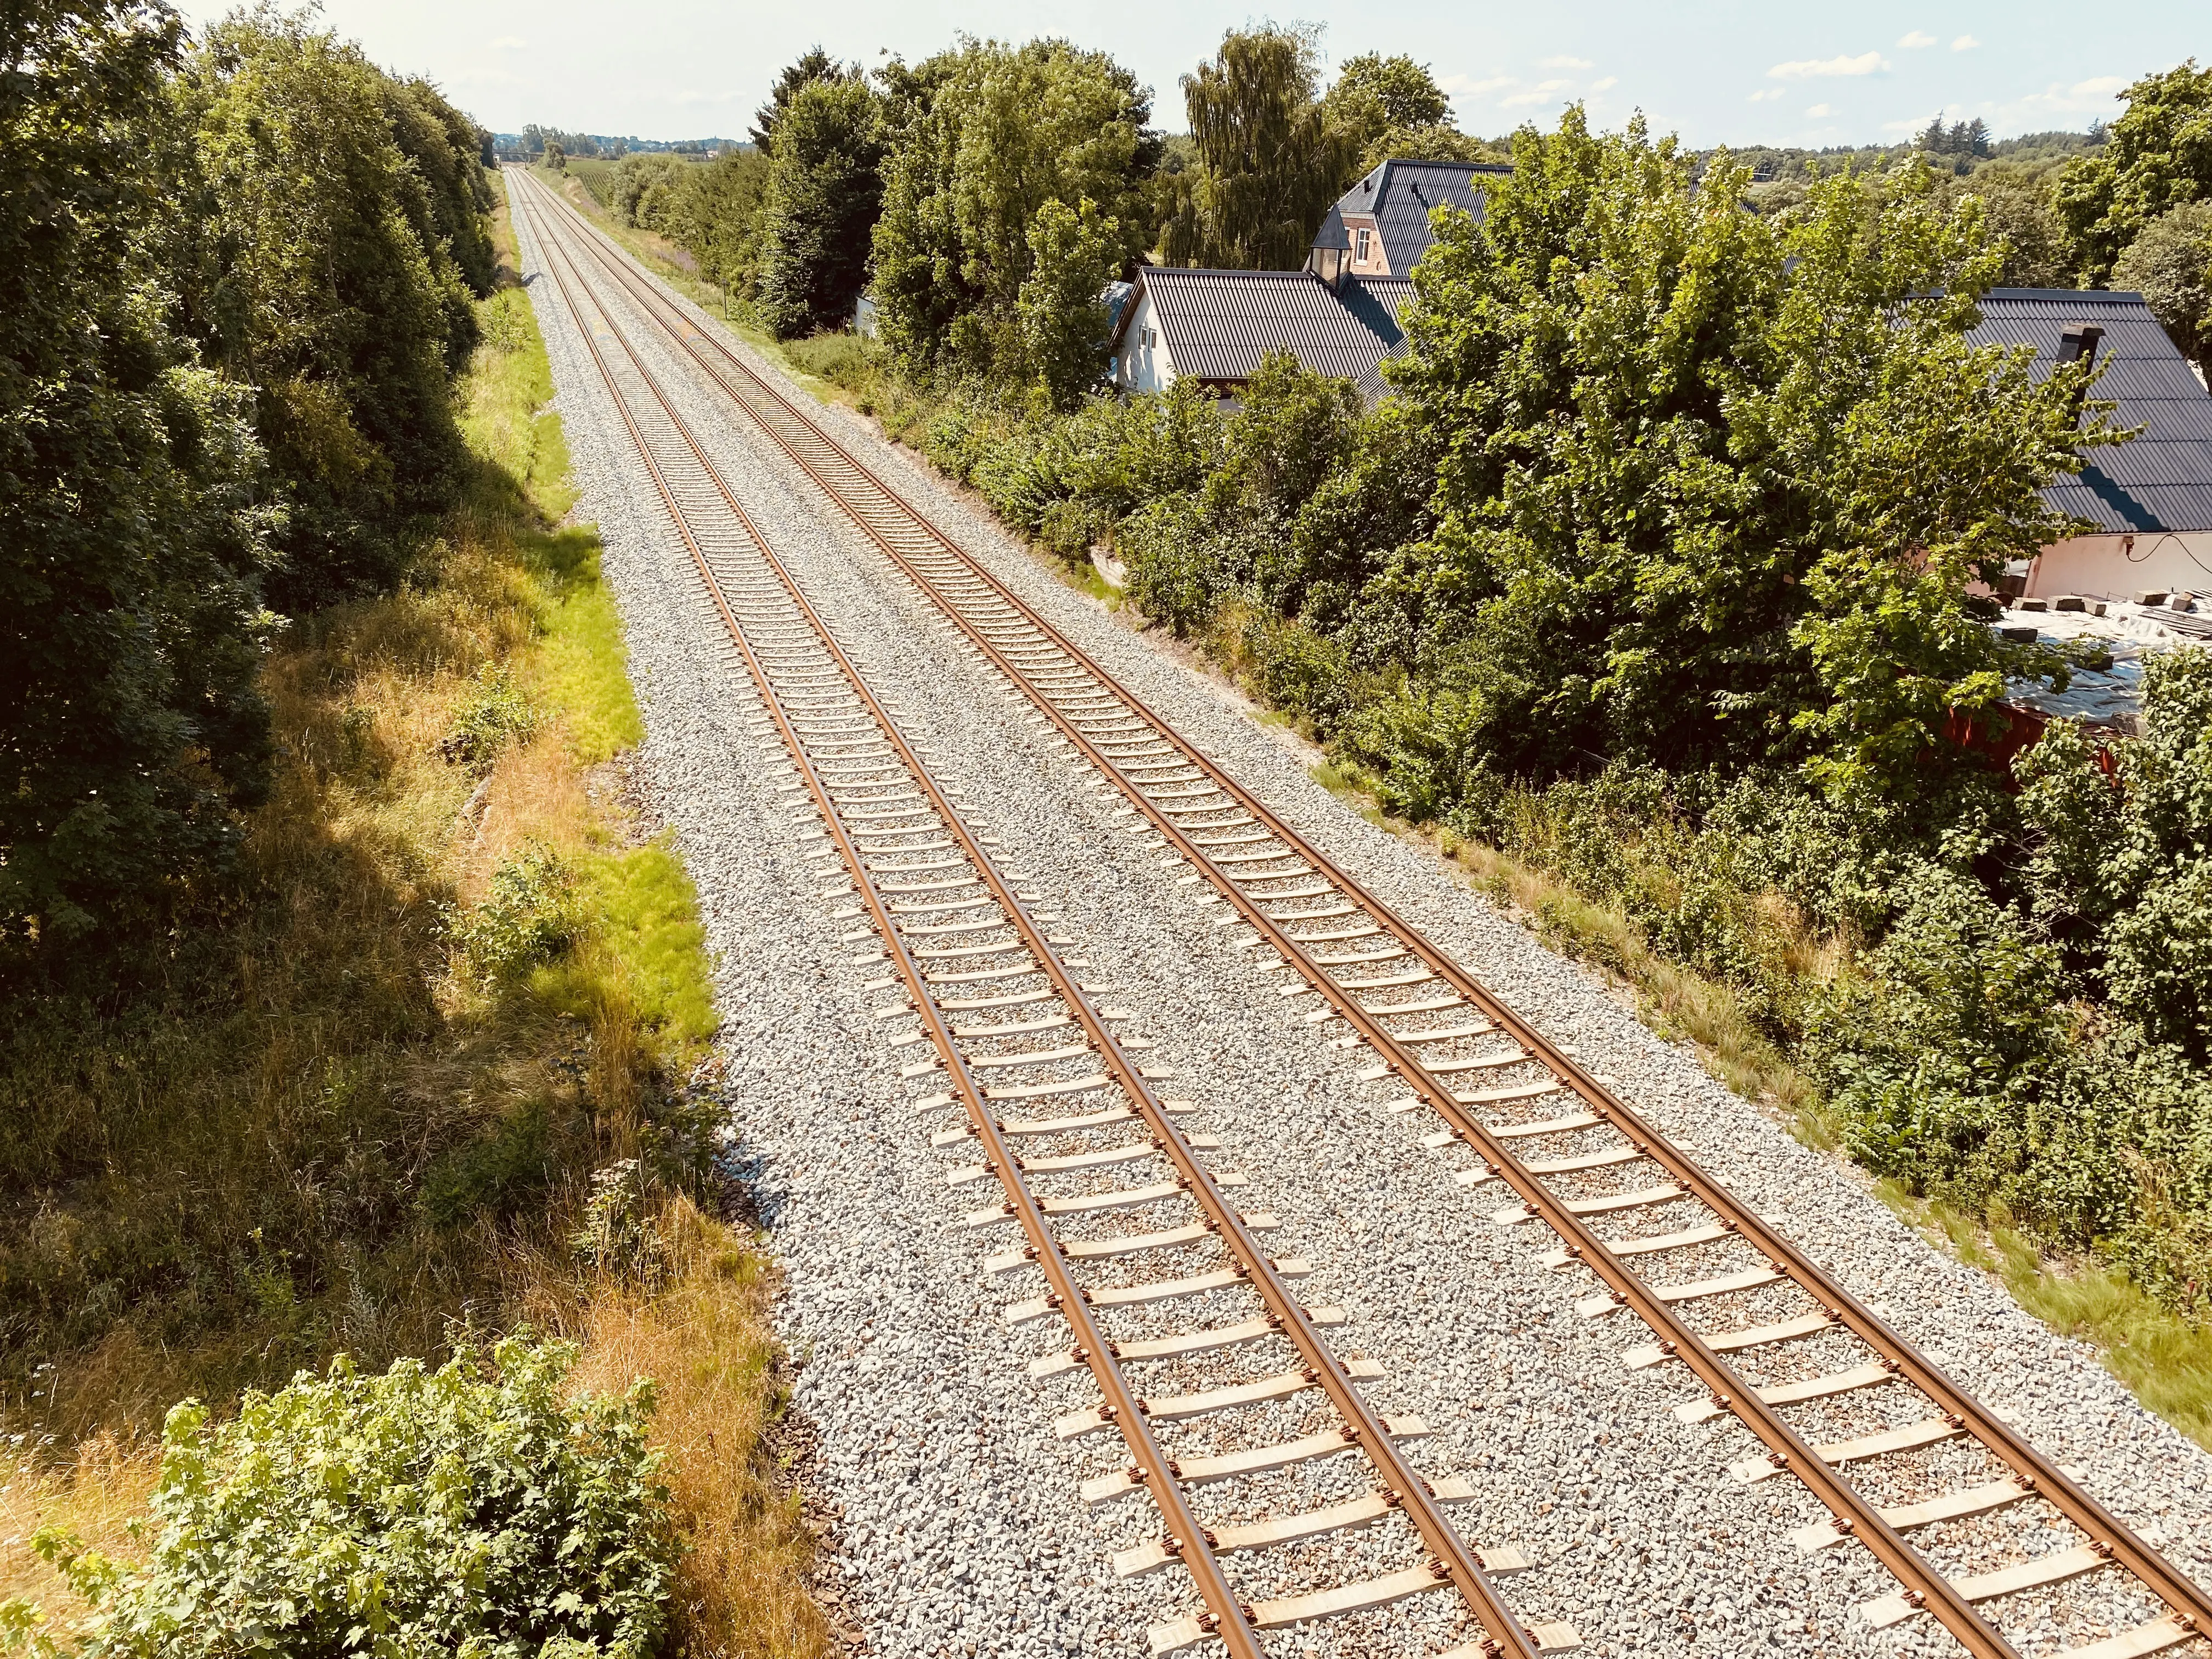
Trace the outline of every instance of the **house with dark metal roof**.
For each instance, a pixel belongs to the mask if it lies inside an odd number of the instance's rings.
[[[1309,371],[1354,381],[1370,404],[1386,392],[1376,366],[1404,340],[1396,313],[1405,297],[1387,283],[1368,284],[1350,276],[1332,286],[1309,270],[1271,272],[1145,266],[1119,314],[1110,343],[1112,379],[1129,392],[1159,392],[1180,380],[1191,380],[1230,393],[1250,379],[1268,351],[1290,351]]]
[[[1109,374],[1116,386],[1131,392],[1158,392],[1180,380],[1194,380],[1228,393],[1247,381],[1269,350],[1289,350],[1310,371],[1352,380],[1370,405],[1389,393],[1378,364],[1405,349],[1401,314],[1413,296],[1409,272],[1434,239],[1429,212],[1441,205],[1480,216],[1483,210],[1482,179],[1511,171],[1498,166],[1395,159],[1383,162],[1352,186],[1331,210],[1301,270],[1265,272],[1144,267],[1115,322]]]
[[[1347,274],[1364,278],[1407,276],[1434,239],[1430,214],[1436,206],[1451,207],[1480,218],[1484,210],[1483,179],[1510,174],[1510,167],[1499,165],[1392,159],[1381,163],[1352,187],[1330,210],[1311,246],[1307,267],[1328,282]]]
[[[2137,293],[2000,289],[1983,297],[1980,325],[1967,336],[1972,343],[2035,346],[2034,374],[2045,379],[2058,364],[2088,356],[2105,368],[2091,395],[2115,403],[2112,424],[2141,432],[2120,446],[2088,449],[2081,473],[2057,481],[2045,492],[2048,501],[2095,528],[2044,550],[2015,580],[2028,598],[2076,594],[2111,600],[2147,591],[2212,592],[2212,396]]]

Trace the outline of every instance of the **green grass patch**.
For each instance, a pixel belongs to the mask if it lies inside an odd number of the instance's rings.
[[[698,920],[696,889],[665,837],[617,855],[592,859],[586,866],[600,927],[630,975],[641,1016],[687,1052],[703,1049],[717,1029],[703,930]]]
[[[1966,1263],[1997,1276],[2021,1305],[2057,1331],[2094,1346],[2101,1361],[2146,1407],[2208,1449],[2212,1449],[2212,1330],[2161,1308],[2124,1275],[2092,1263],[2059,1261],[2042,1255],[2031,1239],[2002,1224],[1984,1224],[1942,1203],[1913,1195],[1898,1181],[1877,1182],[1875,1192],[1899,1218]]]

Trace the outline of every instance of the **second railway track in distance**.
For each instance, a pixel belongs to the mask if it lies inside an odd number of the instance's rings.
[[[524,185],[541,240],[558,245],[569,292],[592,283],[623,297],[844,516],[994,672],[1122,795],[1130,830],[1185,863],[1200,905],[1217,912],[1226,945],[1281,974],[1284,997],[1310,1002],[1316,1041],[1359,1052],[1371,1078],[1403,1085],[1395,1109],[1501,1228],[1536,1228],[1553,1239],[1547,1261],[1584,1281],[1583,1316],[1639,1320],[1645,1329],[1622,1348],[1628,1367],[1678,1367],[1698,1389],[1675,1409],[1684,1421],[1735,1418],[1762,1449],[1729,1468],[1726,1479],[1802,1481],[1829,1516],[1795,1534],[1798,1549],[1867,1548],[1897,1583],[1859,1610],[1873,1628],[1930,1618],[1978,1656],[2022,1653],[2006,1620],[2007,1597],[2088,1583],[2128,1610],[2109,1636],[2062,1650],[2065,1659],[2113,1659],[2184,1650],[2212,1626],[2207,1595],[1668,1139],[1200,752],[708,329],[704,329],[594,229],[534,184]],[[1416,1569],[1460,1591],[1482,1643],[1530,1640],[1498,1614],[1474,1551],[1458,1565],[1448,1526],[1417,1503],[1407,1518],[1428,1553]],[[1195,1162],[1127,1060],[1103,1068],[1117,1102],[1190,1184]],[[1164,1489],[1142,1437],[1131,1437],[1130,1483],[1149,1485],[1169,1522],[1160,1559],[1180,1555],[1204,1594],[1218,1569],[1191,1552],[1191,1522]],[[1054,1016],[1083,1030],[1086,1056],[1113,1052],[1103,1014],[1084,1015],[1079,989],[1055,982]],[[1224,1224],[1231,1271],[1284,1320],[1279,1279],[1235,1244],[1237,1226]],[[1019,1211],[1018,1170],[970,1102],[970,1124]],[[1195,1639],[1258,1610],[1209,1606],[1191,1625],[1160,1632],[1162,1644]],[[1085,1331],[1080,1286],[1055,1282],[1042,1305]],[[1347,1378],[1325,1389],[1347,1431],[1367,1432]],[[1406,1500],[1385,1438],[1372,1448],[1383,1493]],[[2030,1554],[2008,1542],[2030,1529],[2065,1541]],[[1917,1545],[1948,1531],[1946,1571]],[[981,874],[981,848],[963,842],[957,855]],[[899,924],[886,909],[872,923],[887,938]],[[992,917],[1017,923],[1010,891]],[[1047,947],[1017,930],[1031,962]],[[910,778],[930,793],[916,756]],[[1990,1565],[1960,1566],[1961,1549]],[[957,1046],[950,1026],[931,1041]]]

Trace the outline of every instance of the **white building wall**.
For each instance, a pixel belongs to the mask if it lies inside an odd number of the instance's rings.
[[[1144,292],[1134,301],[1135,309],[1122,336],[1114,365],[1113,378],[1116,385],[1131,392],[1164,392],[1176,377],[1168,350],[1158,335],[1156,312],[1150,292]]]
[[[2131,599],[2141,590],[2212,592],[2212,531],[2083,536],[2046,548],[2032,563],[2024,596],[2047,598],[2067,594],[2109,599]]]

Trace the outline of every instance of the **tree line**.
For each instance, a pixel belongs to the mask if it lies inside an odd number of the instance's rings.
[[[1502,161],[1508,143],[1473,138],[1451,125],[1449,102],[1428,68],[1401,54],[1352,56],[1325,86],[1313,32],[1272,26],[1227,33],[1217,53],[1182,79],[1187,135],[1155,131],[1150,93],[1109,55],[1047,39],[1017,46],[973,40],[912,66],[896,59],[871,73],[816,48],[783,69],[752,128],[753,149],[724,154],[702,170],[666,155],[630,155],[619,167],[609,205],[627,221],[669,235],[781,337],[848,327],[863,292],[878,306],[886,339],[908,374],[1038,385],[1063,408],[1092,387],[1103,368],[1098,290],[1144,263],[1296,269],[1330,203],[1387,156]],[[2162,171],[2201,169],[2205,74],[2190,63],[2130,87],[2123,117],[2089,131],[1994,140],[1979,119],[1935,120],[1909,146],[1832,152],[1705,152],[1700,167],[1748,162],[1745,200],[1769,215],[1801,208],[1817,178],[1848,167],[1877,181],[1876,193],[1932,173],[1947,203],[1974,197],[2001,247],[1997,286],[2138,289],[2185,353],[2202,366],[2212,350],[2212,207],[2189,185],[2175,195],[2140,181]],[[779,155],[775,131],[788,118],[792,138]],[[1048,316],[1063,294],[1077,314]]]
[[[0,313],[0,964],[58,957],[155,909],[164,894],[223,864],[269,778],[269,721],[255,679],[265,647],[292,616],[398,582],[459,486],[465,459],[450,388],[477,340],[472,299],[495,285],[483,131],[427,81],[392,76],[335,36],[273,10],[238,14],[193,40],[164,0],[28,0],[0,17],[0,247],[9,296]]]
[[[668,234],[786,339],[848,326],[863,291],[873,297],[889,347],[912,374],[939,379],[974,378],[1041,388],[1057,406],[1068,407],[1099,380],[1106,324],[1100,291],[1146,259],[1248,268],[1297,267],[1327,205],[1373,165],[1392,154],[1480,161],[1496,152],[1450,125],[1449,100],[1427,68],[1404,56],[1356,55],[1325,88],[1314,33],[1271,26],[1226,34],[1218,53],[1182,81],[1189,137],[1168,137],[1156,128],[1151,92],[1110,55],[1058,40],[969,41],[913,65],[896,59],[870,73],[816,48],[783,70],[753,124],[751,151],[726,153],[702,168],[666,156],[626,156],[611,182],[609,206],[626,222]]]

